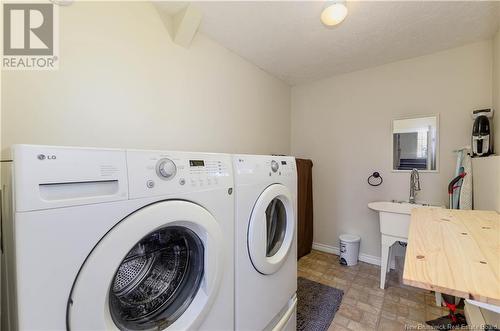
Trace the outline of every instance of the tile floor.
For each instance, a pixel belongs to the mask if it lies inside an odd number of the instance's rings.
[[[311,253],[301,258],[298,264],[298,276],[302,277],[340,289],[344,290],[344,296],[340,307],[328,331],[347,331],[378,330],[383,331],[402,330],[424,326],[426,320],[431,320],[446,315],[448,311],[436,306],[433,292],[402,285],[401,280],[401,271],[391,270],[387,277],[385,290],[379,289],[379,279],[380,267],[361,262],[357,266],[347,267],[339,265],[338,256],[313,250]],[[397,263],[401,265],[396,269],[402,269],[402,263]]]

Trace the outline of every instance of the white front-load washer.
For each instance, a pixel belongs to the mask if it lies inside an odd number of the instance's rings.
[[[235,182],[235,324],[236,330],[247,331],[274,330],[295,330],[296,324],[297,255],[296,230],[297,177],[295,159],[291,157],[277,156],[233,155],[233,166]]]
[[[12,150],[12,164],[4,175],[3,223],[4,255],[7,273],[2,292],[7,300],[2,304],[4,320],[3,330],[233,330],[234,285],[233,226],[234,208],[231,156],[220,154],[17,145]]]

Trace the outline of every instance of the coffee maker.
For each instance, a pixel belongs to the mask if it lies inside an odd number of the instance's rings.
[[[483,109],[481,110],[477,110],[472,113],[474,121],[473,125],[472,134],[472,142],[471,140],[472,148],[472,157],[480,157],[487,156],[493,153],[493,129],[492,125],[493,111],[492,109]]]

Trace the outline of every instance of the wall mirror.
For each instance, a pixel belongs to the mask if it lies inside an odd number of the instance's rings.
[[[415,168],[421,171],[438,171],[438,131],[439,119],[437,115],[430,115],[430,116],[399,119],[393,120],[392,129],[393,171],[409,171]]]

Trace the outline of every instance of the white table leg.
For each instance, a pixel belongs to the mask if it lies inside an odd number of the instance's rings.
[[[385,284],[387,269],[389,263],[388,262],[390,246],[383,244],[382,243],[381,256],[381,266],[380,273],[381,271],[380,278],[380,288],[383,289],[385,288]]]

